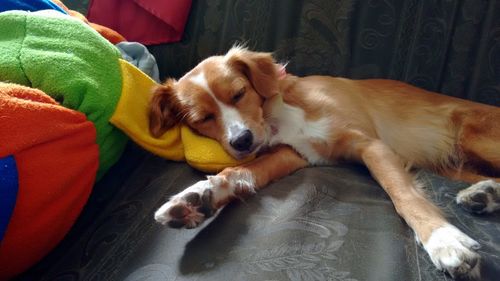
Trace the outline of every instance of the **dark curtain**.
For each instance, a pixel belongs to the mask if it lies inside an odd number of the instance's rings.
[[[273,51],[279,60],[289,61],[288,71],[297,75],[324,74],[354,78],[367,78],[378,77],[402,80],[426,89],[493,105],[500,105],[500,1],[474,0],[370,0],[316,0],[300,1],[278,0],[241,0],[233,1],[211,0],[195,0],[182,42],[174,44],[150,46],[150,50],[158,58],[161,74],[165,76],[179,77],[207,56],[224,53],[236,42],[245,43],[253,50]]]

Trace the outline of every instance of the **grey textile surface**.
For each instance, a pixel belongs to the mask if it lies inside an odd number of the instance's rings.
[[[170,196],[205,176],[183,163],[175,163],[147,154],[132,145],[117,167],[98,184],[99,189],[113,187],[112,181],[126,177],[125,181],[107,202],[88,217],[90,209],[86,210],[68,238],[45,259],[17,280],[125,280],[129,281],[148,280],[399,280],[447,280],[451,278],[436,270],[421,247],[416,243],[412,232],[399,217],[387,195],[374,181],[364,167],[347,165],[303,169],[269,186],[244,202],[233,202],[221,211],[218,216],[196,229],[188,230],[169,229],[154,222],[152,213]],[[496,280],[500,273],[500,214],[475,216],[464,211],[453,203],[455,193],[467,184],[455,182],[424,172],[420,178],[426,182],[429,195],[445,212],[454,224],[481,243],[483,280]],[[126,170],[122,166],[131,166],[133,170]],[[92,206],[98,205],[99,201],[93,200]]]

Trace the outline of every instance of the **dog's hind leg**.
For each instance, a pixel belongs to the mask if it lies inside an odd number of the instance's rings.
[[[461,190],[456,197],[456,203],[467,211],[478,214],[485,213],[490,213],[500,209],[500,178],[491,178],[472,172],[465,170],[458,171],[450,171],[442,172],[442,174],[456,180],[460,180],[474,184],[465,189]]]
[[[456,200],[457,204],[465,209],[470,212],[477,213],[490,213],[500,209],[500,183],[490,179],[478,182],[469,187],[465,189],[460,191],[457,195]]]
[[[351,132],[350,139],[351,154],[354,159],[364,163],[368,168],[374,177],[384,189],[391,199],[397,212],[415,232],[417,240],[421,243],[436,267],[447,272],[454,277],[478,277],[480,256],[474,251],[480,246],[477,242],[449,223],[441,213],[439,209],[432,204],[415,185],[412,177],[404,168],[403,162],[397,154],[389,147],[379,140],[367,137],[358,132]]]
[[[458,193],[456,199],[457,204],[469,211],[475,213],[490,213],[496,210],[500,209],[500,108],[486,107],[489,109],[476,109],[460,115],[461,128],[458,143],[464,156],[464,169],[455,174],[454,178],[461,179],[474,184]]]

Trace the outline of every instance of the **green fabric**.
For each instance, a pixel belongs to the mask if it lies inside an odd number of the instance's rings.
[[[98,179],[117,161],[123,150],[127,140],[123,133],[108,122],[115,108],[121,93],[122,80],[118,60],[121,56],[118,50],[96,32],[80,21],[67,16],[46,11],[31,13],[19,11],[0,13],[0,81],[7,81],[29,86],[40,89],[60,102],[66,107],[77,110],[86,114],[87,118],[94,123],[97,131],[97,143],[99,147],[100,167],[97,175]]]

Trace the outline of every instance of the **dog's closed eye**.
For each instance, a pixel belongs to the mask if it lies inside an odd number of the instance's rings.
[[[215,115],[212,113],[208,113],[210,114],[207,114],[201,119],[196,122],[197,123],[204,123],[215,120]]]
[[[246,88],[245,87],[241,88],[231,99],[231,102],[234,104],[236,104],[238,101],[242,99],[245,94],[246,90]]]

